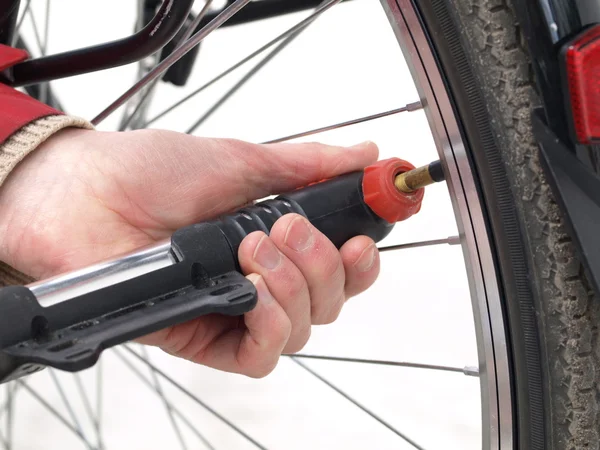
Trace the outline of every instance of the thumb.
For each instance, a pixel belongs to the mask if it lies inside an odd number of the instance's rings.
[[[171,228],[176,228],[227,212],[260,198],[294,189],[313,182],[361,169],[377,160],[378,148],[373,142],[367,142],[351,147],[342,147],[313,143],[285,144],[254,144],[238,140],[206,138],[159,130],[147,130],[139,132],[132,132],[124,142],[108,153],[115,156],[115,168],[120,175],[119,183],[130,201],[138,205],[144,205],[145,212],[160,223]],[[131,167],[139,164],[143,167]]]

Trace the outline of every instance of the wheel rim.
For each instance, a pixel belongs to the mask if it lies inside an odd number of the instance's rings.
[[[455,210],[472,293],[478,348],[482,406],[482,436],[484,448],[512,448],[512,410],[507,352],[497,279],[490,246],[475,184],[457,122],[424,31],[420,24],[417,11],[410,0],[381,0],[383,5],[401,45],[414,78],[441,158],[449,176],[448,185]],[[9,442],[12,427],[15,385],[35,396],[27,384],[20,383],[6,386],[6,428]],[[67,409],[68,422],[76,435],[81,428],[76,412]],[[162,390],[156,371],[152,371],[146,381],[153,383],[156,389]],[[175,423],[174,406],[164,399],[170,422]],[[60,398],[64,399],[63,387],[57,382],[56,374],[52,374],[51,379],[58,391]],[[83,400],[84,408],[91,418],[92,400]],[[96,443],[87,441],[90,448],[103,447],[99,436]],[[313,370],[304,363],[306,357],[292,360],[309,370]],[[100,430],[101,426],[99,417],[91,420],[93,427]],[[404,440],[420,448],[409,436],[403,435]],[[119,358],[125,356],[123,350],[117,350],[113,352]],[[82,391],[79,377],[75,376],[75,386]],[[212,448],[206,439],[196,435],[207,447]],[[176,431],[177,439],[182,441],[180,432]],[[125,349],[132,355],[133,349]],[[178,430],[179,426],[174,425],[173,429]],[[47,47],[45,42],[39,47]],[[46,408],[53,406],[47,403]]]
[[[426,99],[426,111],[439,152],[449,175],[448,185],[455,210],[465,253],[465,261],[469,271],[475,321],[477,330],[480,374],[487,374],[481,380],[483,422],[489,423],[489,427],[483,427],[483,443],[492,448],[512,448],[512,401],[507,346],[500,300],[500,295],[489,236],[487,232],[473,175],[456,118],[441,76],[423,28],[419,26],[419,18],[412,2],[408,0],[390,0],[383,3],[394,27],[422,97]]]

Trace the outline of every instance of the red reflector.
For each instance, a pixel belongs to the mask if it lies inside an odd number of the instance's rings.
[[[589,29],[568,45],[565,52],[567,77],[574,129],[578,142],[587,145],[600,142],[600,25]]]

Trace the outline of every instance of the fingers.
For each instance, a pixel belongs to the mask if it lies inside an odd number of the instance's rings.
[[[329,324],[337,319],[345,301],[344,285],[345,281],[344,266],[339,252],[329,239],[308,222],[304,217],[294,214],[288,214],[279,219],[271,231],[271,238],[275,244],[299,270],[306,281],[310,296],[310,310],[312,324]]]
[[[380,263],[379,252],[373,240],[365,236],[358,236],[348,241],[341,247],[340,252],[344,267],[346,276],[345,290],[346,294],[346,298],[350,298],[363,292],[367,289],[374,283],[378,276],[380,271]]]
[[[362,236],[348,241],[339,252],[329,239],[308,222],[304,217],[296,214],[287,214],[278,220],[272,228],[270,237],[261,232],[252,233],[242,242],[238,254],[241,268],[246,273],[255,273],[262,276],[271,292],[288,316],[292,325],[290,338],[285,348],[285,352],[297,352],[304,346],[309,338],[312,324],[329,324],[337,319],[347,298],[357,295],[373,284],[379,273],[379,254],[372,239]]]
[[[289,319],[286,313],[270,292],[263,278],[257,274],[252,274],[247,277],[255,284],[258,296],[258,301],[256,307],[244,316],[245,327],[239,327],[228,330],[212,341],[203,352],[197,354],[193,361],[225,371],[244,374],[251,377],[259,378],[268,375],[275,367],[289,339],[292,327]]]
[[[278,220],[272,230],[270,237],[261,232],[251,233],[241,244],[239,254],[240,263],[249,280],[255,284],[258,295],[257,306],[242,319],[215,315],[207,316],[148,336],[141,341],[153,345],[159,345],[169,353],[218,369],[258,377],[266,376],[274,369],[282,353],[295,353],[304,346],[310,335],[311,324],[323,324],[333,322],[338,316],[346,299],[367,289],[375,280],[379,272],[379,254],[372,239],[362,236],[353,238],[338,251],[328,239],[301,216],[290,213]]]
[[[108,140],[99,152],[94,152],[94,167],[104,175],[105,182],[93,188],[99,197],[114,198],[117,191],[126,202],[114,206],[118,212],[127,210],[143,228],[176,228],[232,210],[252,200],[294,189],[312,182],[361,169],[377,160],[378,150],[374,143],[367,142],[354,147],[339,147],[313,143],[260,145],[229,139],[209,139],[161,130],[145,130],[136,132],[103,134],[101,139]]]
[[[307,316],[312,316],[312,323],[329,323],[336,319],[346,299],[367,289],[375,280],[379,272],[379,254],[372,240],[363,236],[349,240],[339,251],[320,232],[310,225],[306,234],[304,218],[296,215],[285,216],[276,223],[270,238],[259,232],[249,236],[243,243],[240,259],[244,267],[256,267],[250,258],[256,258],[257,248],[268,242],[267,246],[272,245],[280,252],[277,256],[270,254],[270,269],[257,268],[263,275],[253,273],[247,276],[255,284],[258,295],[258,305],[244,316],[244,327],[231,327],[220,334],[205,331],[201,334],[205,339],[207,334],[216,337],[191,359],[195,362],[207,365],[218,369],[258,378],[268,375],[276,366],[282,353],[296,352],[304,345],[309,336],[304,332],[306,325],[310,331],[310,320]],[[288,281],[293,286],[306,286],[308,293],[303,288],[296,292],[289,290]],[[303,308],[312,314],[303,314]],[[178,352],[179,356],[190,356]]]
[[[288,352],[297,352],[306,344],[311,332],[311,311],[310,294],[307,282],[298,267],[286,256],[280,250],[268,236],[261,232],[254,232],[246,237],[240,246],[238,254],[240,265],[243,272],[247,274],[255,273],[263,278],[271,293],[284,310],[292,325],[290,337],[284,350]]]
[[[331,146],[318,143],[309,143],[257,145],[253,145],[251,150],[245,153],[244,161],[239,173],[243,176],[251,190],[250,199],[259,198],[269,194],[284,192],[310,183],[361,169],[375,162],[378,157],[378,148],[374,143],[368,141],[352,147]],[[253,167],[253,171],[246,170],[248,166]],[[232,145],[240,145],[234,141]]]

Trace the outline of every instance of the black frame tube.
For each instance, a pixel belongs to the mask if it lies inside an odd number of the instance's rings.
[[[16,65],[4,74],[4,83],[14,86],[23,86],[111,68],[135,62],[160,50],[173,38],[185,22],[193,4],[193,0],[164,0],[153,19],[140,31],[126,38],[98,45],[30,60]]]

